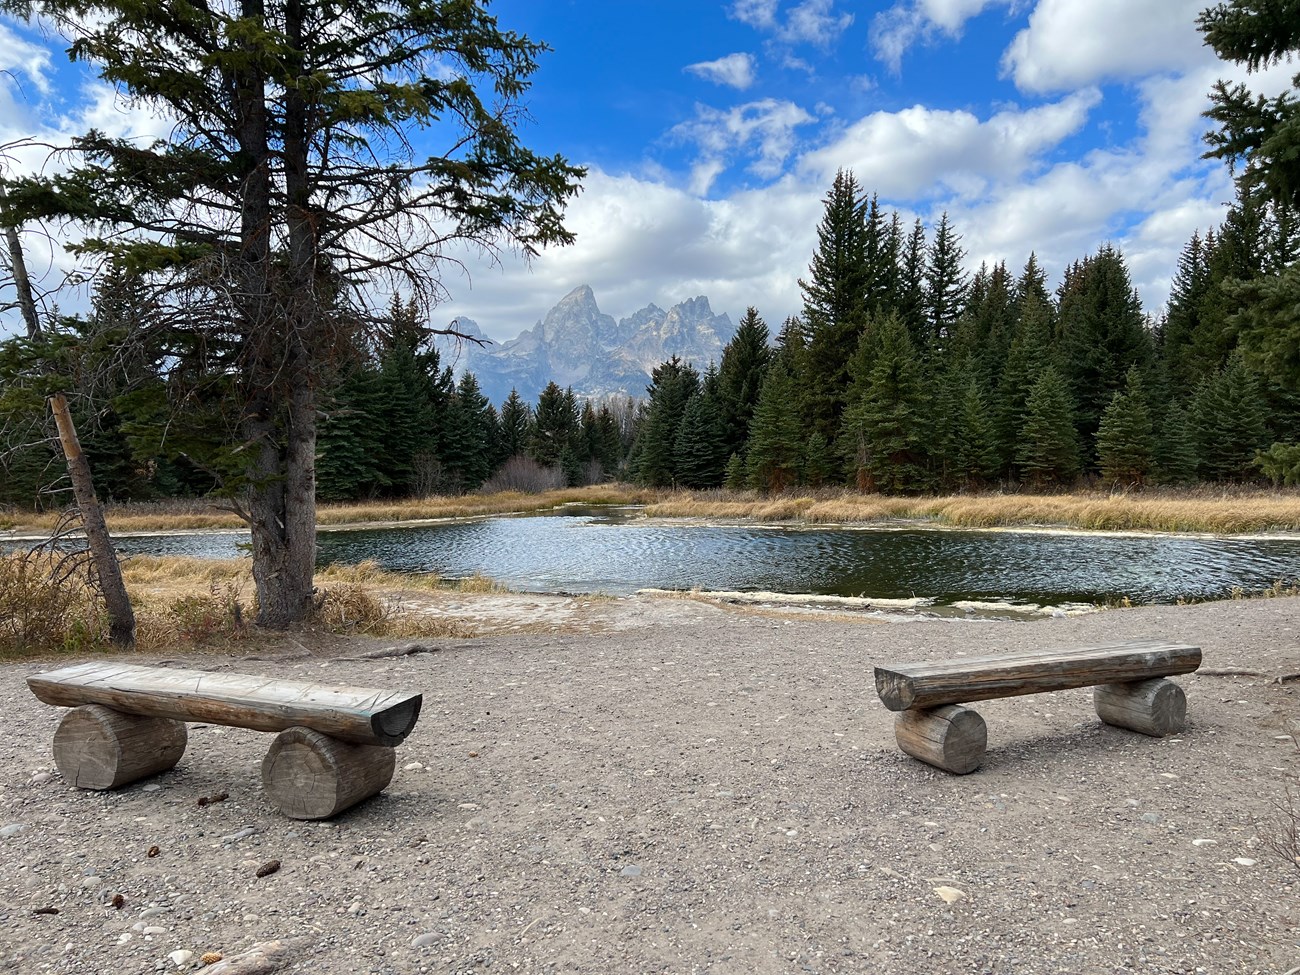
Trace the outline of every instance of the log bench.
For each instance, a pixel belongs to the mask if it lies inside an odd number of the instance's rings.
[[[201,722],[278,733],[263,762],[261,772],[265,792],[277,810],[294,819],[326,819],[385,789],[395,770],[395,747],[412,731],[420,711],[422,695],[371,688],[333,686],[245,675],[111,663],[86,663],[26,678],[31,691],[44,703],[70,708],[56,730],[53,747],[56,766],[67,781],[82,789],[107,790],[174,767],[188,744],[185,722]]]
[[[896,741],[904,752],[924,762],[958,775],[972,772],[982,763],[987,743],[987,728],[982,716],[962,703],[1089,686],[1094,686],[1094,709],[1103,722],[1158,737],[1178,732],[1185,726],[1186,698],[1181,688],[1165,677],[1196,671],[1202,661],[1199,647],[1159,642],[1131,642],[1071,650],[1044,650],[925,663],[887,665],[875,668],[876,688],[884,705],[899,713],[895,720]]]

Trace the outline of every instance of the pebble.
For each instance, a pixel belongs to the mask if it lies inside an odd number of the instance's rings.
[[[946,904],[953,904],[966,898],[967,896],[965,892],[959,889],[948,886],[939,886],[934,888],[934,893],[938,895]]]
[[[161,906],[155,906],[144,909],[141,913],[141,918],[148,918],[158,916],[169,912],[169,908]]]
[[[425,767],[421,762],[413,761],[403,766],[404,771],[412,771],[421,770]]]
[[[132,940],[133,936],[132,932],[124,932],[119,935],[117,940],[119,944],[124,944]]]
[[[9,838],[14,836],[26,829],[26,824],[18,823],[11,823],[0,828],[0,838]]]
[[[160,926],[152,925],[154,926],[146,926],[142,929],[142,933],[147,936],[150,935],[158,935],[167,933],[167,929]]]
[[[141,791],[148,792],[156,792],[161,790],[162,786],[157,783],[148,783],[143,786]]]
[[[51,772],[46,771],[37,773],[30,777],[26,783],[30,786],[42,785],[51,780],[55,775]]]
[[[435,944],[438,940],[438,935],[434,933],[425,933],[419,935],[414,938],[412,943],[413,947],[426,947]]]
[[[1245,857],[1238,857],[1233,860],[1234,863],[1243,866],[1254,866],[1258,862],[1254,859]]]
[[[256,829],[250,825],[236,832],[223,837],[221,842],[228,843],[235,842],[253,835],[256,833]]]
[[[1149,812],[1141,814],[1141,821],[1151,824],[1158,824],[1162,818],[1158,814]]]
[[[169,953],[168,957],[176,967],[181,968],[188,966],[193,960],[195,956],[193,951],[184,949],[178,949]]]
[[[626,877],[639,877],[642,873],[642,869],[640,866],[631,864],[622,868],[619,875]]]
[[[1200,847],[1212,846],[1217,845],[1217,840],[1201,838],[1191,840],[1193,846]]]
[[[87,876],[82,879],[81,886],[84,888],[93,888],[101,885],[101,878],[97,876]]]

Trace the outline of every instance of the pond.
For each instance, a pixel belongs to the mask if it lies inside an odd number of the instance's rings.
[[[1300,580],[1300,538],[1254,538],[968,530],[910,526],[836,527],[773,527],[648,519],[632,509],[574,507],[536,515],[481,518],[430,525],[322,531],[319,535],[319,564],[373,560],[388,569],[461,577],[481,573],[512,589],[526,591],[628,594],[644,588],[754,591],[913,600],[924,606],[949,606],[966,602],[1058,606],[1073,603],[1095,604],[1127,600],[1140,604],[1229,597],[1236,590],[1261,591],[1279,580]],[[178,536],[137,536],[119,540],[123,552],[231,558],[247,536],[225,532]]]

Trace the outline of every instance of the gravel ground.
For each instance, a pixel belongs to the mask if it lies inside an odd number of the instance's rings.
[[[661,620],[645,596],[602,605],[601,614],[635,622],[588,632],[529,633],[438,643],[437,652],[368,661],[343,659],[360,643],[275,659],[199,657],[186,666],[424,691],[426,703],[388,791],[329,822],[298,823],[275,814],[260,793],[259,768],[269,735],[192,724],[188,751],[175,770],[108,794],[74,791],[54,772],[49,743],[61,712],[35,701],[22,680],[67,660],[0,665],[0,703],[5,715],[0,784],[0,971],[138,973],[194,968],[205,951],[232,957],[270,939],[290,939],[280,972],[885,973],[1290,973],[1300,966],[1300,871],[1266,845],[1287,780],[1300,774],[1298,684],[1277,679],[1300,672],[1300,599],[1121,610],[1033,622],[890,622],[743,610],[674,599]],[[990,749],[982,770],[957,778],[911,760],[893,745],[892,718],[874,696],[872,663],[1156,637],[1201,644],[1206,672],[1178,679],[1189,695],[1189,726],[1182,736],[1159,741],[1099,724],[1087,689],[983,703]],[[258,868],[274,859],[280,871],[258,878]]]

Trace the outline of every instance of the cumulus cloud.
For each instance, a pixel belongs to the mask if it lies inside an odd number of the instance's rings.
[[[701,153],[692,173],[691,189],[699,195],[707,194],[714,180],[723,170],[726,162],[741,154],[753,159],[748,168],[753,174],[770,179],[779,176],[795,146],[797,128],[815,121],[814,116],[792,102],[768,98],[723,110],[703,105],[696,105],[696,117],[673,128],[670,134],[677,139],[695,144]]]
[[[1041,93],[1060,91],[1108,80],[1128,80],[1166,71],[1181,71],[1214,62],[1214,54],[1203,45],[1195,23],[1197,15],[1205,5],[1204,0],[1039,0],[1026,28],[1017,34],[1003,56],[1002,69],[1021,90]]]
[[[805,0],[786,10],[782,18],[778,0],[735,0],[730,9],[731,17],[771,35],[777,40],[787,44],[809,44],[825,48],[835,42],[854,21],[853,14],[837,12],[834,0]]]
[[[713,61],[700,62],[686,66],[684,70],[714,83],[744,90],[752,86],[756,77],[756,61],[750,53],[741,52],[731,54]]]
[[[902,201],[947,194],[980,195],[990,182],[1013,180],[1037,164],[1037,157],[1080,129],[1101,97],[1095,89],[1086,89],[1056,102],[1026,110],[1004,110],[983,121],[970,112],[929,109],[919,105],[897,112],[874,112],[845,129],[832,143],[800,158],[800,169],[827,184],[838,168],[852,169],[860,182],[889,198]]]
[[[937,30],[951,37],[959,36],[966,22],[990,5],[1014,3],[1014,0],[912,0],[912,2],[898,3],[873,17],[870,33],[871,46],[875,56],[896,72],[900,69],[902,56],[916,41],[927,39]]]
[[[43,93],[48,92],[50,88],[48,74],[52,53],[45,47],[24,38],[4,22],[0,20],[0,67],[10,72],[24,76],[29,80]]]

